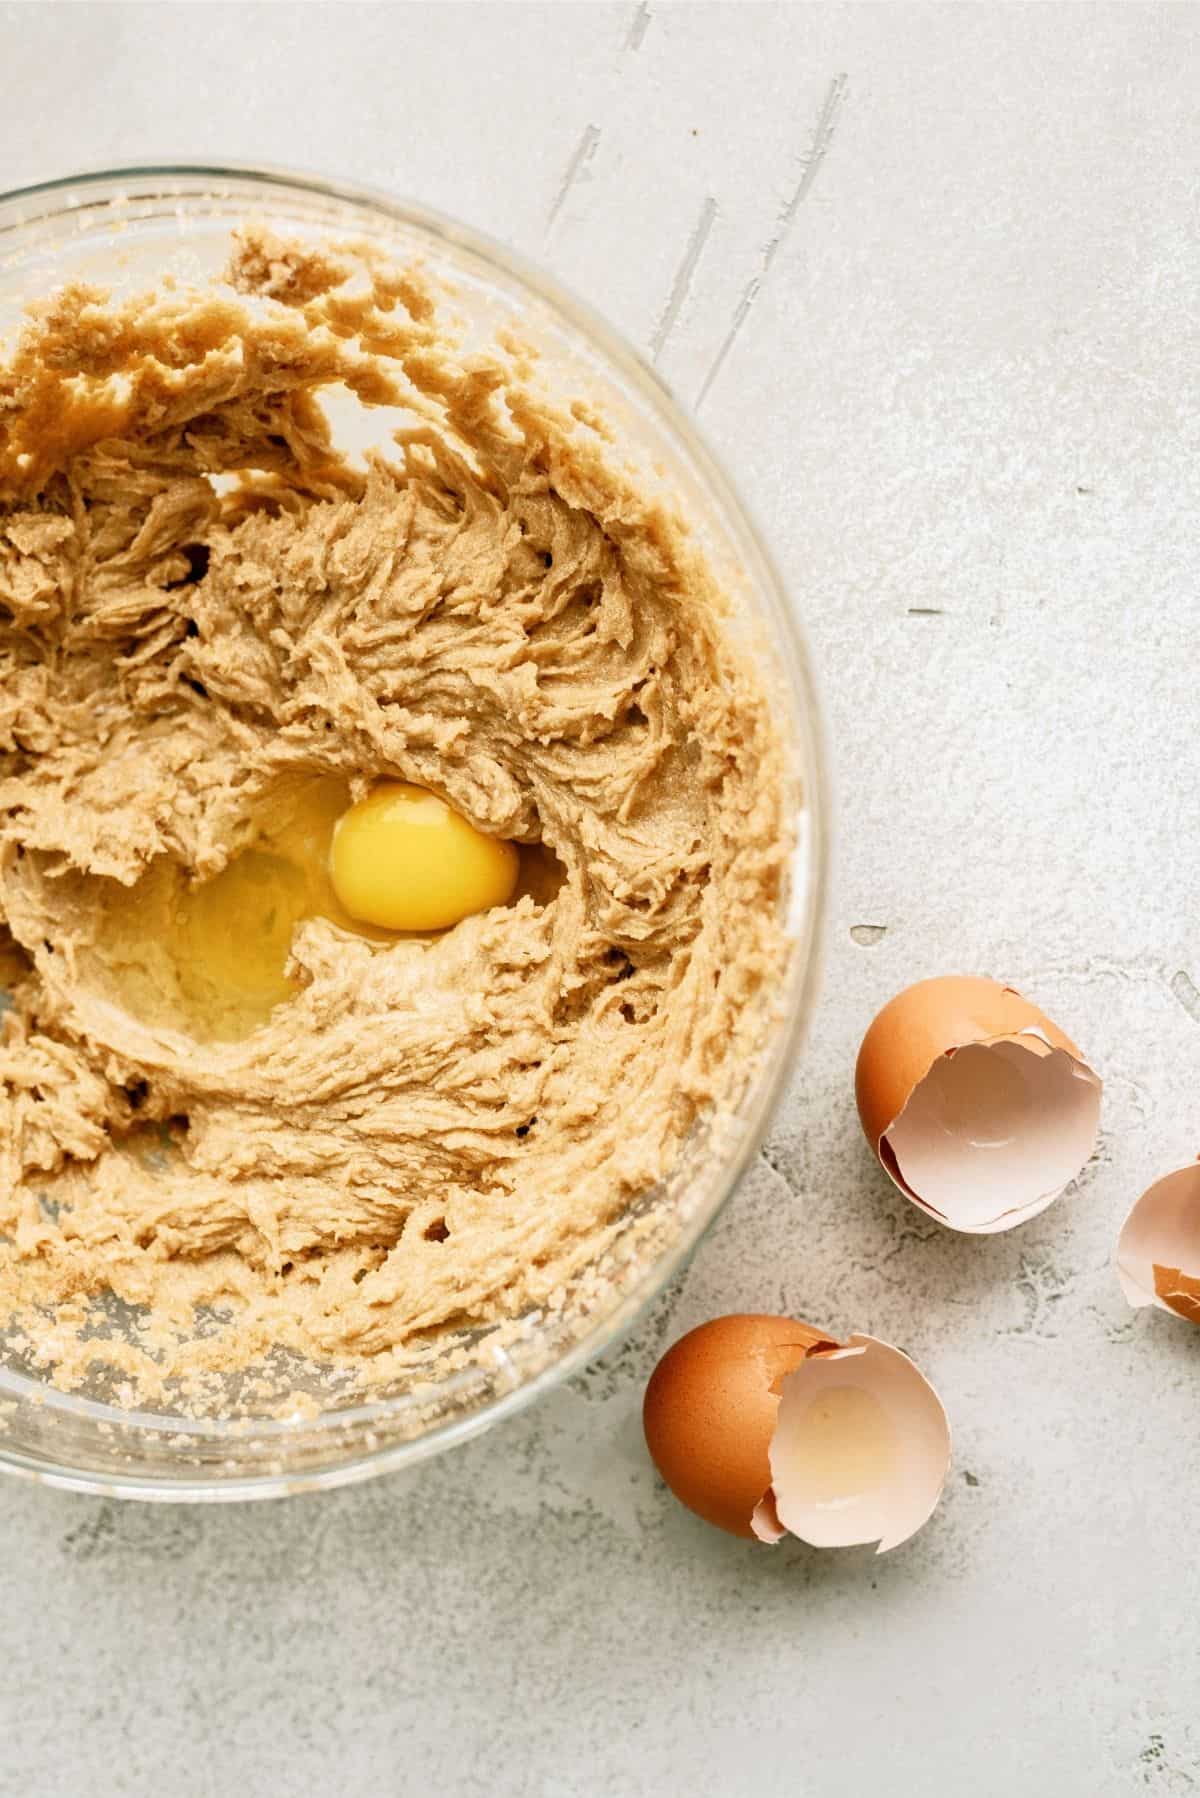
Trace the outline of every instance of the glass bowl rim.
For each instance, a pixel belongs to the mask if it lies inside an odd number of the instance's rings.
[[[255,183],[367,210],[475,256],[536,296],[617,369],[686,455],[756,560],[756,584],[770,595],[773,625],[787,636],[787,685],[797,709],[796,729],[804,765],[805,883],[802,915],[792,921],[801,965],[792,983],[789,1011],[766,1055],[769,1073],[752,1087],[754,1117],[726,1168],[715,1200],[688,1219],[676,1239],[646,1267],[617,1303],[555,1359],[511,1388],[419,1434],[320,1468],[175,1479],[59,1465],[14,1451],[0,1434],[0,1469],[60,1489],[154,1501],[228,1501],[331,1489],[425,1460],[511,1417],[591,1362],[626,1332],[694,1251],[730,1199],[762,1143],[804,1038],[819,978],[829,862],[829,796],[822,715],[811,656],[789,594],[755,515],[726,473],[700,426],[645,356],[593,307],[530,258],[449,214],[378,187],[273,163],[163,161],[93,168],[0,192],[0,236],[38,221],[19,210],[28,202],[42,202],[48,218],[54,198],[126,181],[180,179]],[[170,1418],[77,1396],[0,1366],[0,1396],[35,1399],[39,1408],[155,1436],[215,1440],[277,1437],[281,1446],[301,1428],[318,1434],[395,1415],[414,1402],[412,1395],[374,1400],[302,1419]],[[460,1377],[478,1378],[475,1368],[438,1383],[444,1391]],[[81,210],[67,203],[63,215]]]

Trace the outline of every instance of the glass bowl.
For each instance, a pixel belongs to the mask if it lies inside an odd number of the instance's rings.
[[[363,237],[455,284],[455,298],[485,334],[513,320],[536,341],[556,391],[597,403],[646,477],[674,496],[733,602],[736,627],[759,666],[790,750],[797,840],[787,905],[794,948],[770,1042],[719,1141],[703,1122],[693,1130],[671,1175],[632,1208],[629,1228],[604,1253],[602,1283],[591,1279],[554,1314],[530,1313],[502,1349],[483,1332],[455,1373],[311,1415],[202,1418],[119,1408],[98,1391],[64,1393],[0,1353],[0,1467],[55,1486],[150,1500],[243,1499],[335,1486],[420,1460],[491,1427],[585,1364],[620,1336],[686,1260],[729,1196],[759,1144],[796,1054],[813,993],[824,864],[825,804],[817,711],[809,662],[796,616],[753,522],[696,430],[652,368],[581,302],[499,244],[427,209],[374,192],[280,170],[178,166],[109,170],[41,184],[0,197],[0,352],[8,347],[25,303],[68,280],[84,280],[122,292],[152,286],[168,272],[201,283],[224,266],[231,227],[249,216],[308,240]]]

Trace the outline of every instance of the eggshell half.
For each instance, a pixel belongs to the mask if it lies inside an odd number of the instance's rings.
[[[658,1364],[648,1384],[643,1405],[643,1423],[649,1453],[668,1487],[683,1504],[715,1526],[739,1536],[773,1540],[766,1515],[755,1529],[754,1516],[771,1480],[768,1450],[778,1413],[780,1381],[816,1345],[835,1346],[827,1336],[793,1320],[769,1315],[749,1314],[720,1317],[698,1327],[677,1341]]]
[[[982,977],[946,976],[920,982],[895,997],[875,1018],[860,1047],[855,1080],[858,1110],[868,1141],[893,1182],[917,1205],[954,1229],[971,1233],[1002,1231],[1037,1214],[1060,1195],[1090,1157],[1098,1133],[1101,1083],[1073,1043],[1050,1019],[1013,989]]]
[[[814,1352],[784,1378],[776,1426],[770,1445],[771,1512],[778,1526],[816,1547],[841,1547],[876,1542],[880,1554],[898,1546],[920,1529],[938,1505],[950,1463],[951,1437],[945,1410],[932,1386],[903,1352],[873,1337],[855,1333],[844,1347]],[[871,1396],[889,1427],[889,1460],[883,1477],[851,1497],[815,1502],[805,1464],[803,1422],[812,1405],[829,1389],[850,1387]]]
[[[1121,1230],[1117,1250],[1117,1271],[1127,1301],[1135,1308],[1154,1305],[1200,1324],[1200,1166],[1194,1165],[1167,1175],[1151,1186],[1134,1204]]]

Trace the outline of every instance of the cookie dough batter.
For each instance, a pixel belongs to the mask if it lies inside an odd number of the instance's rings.
[[[761,1047],[786,948],[779,912],[787,841],[780,747],[763,692],[723,626],[721,598],[678,517],[637,483],[589,410],[540,397],[534,352],[515,344],[467,352],[433,285],[362,250],[312,252],[249,229],[238,237],[227,281],[202,292],[171,287],[124,304],[77,285],[39,305],[0,381],[0,981],[11,995],[0,1045],[0,1321],[53,1379],[79,1385],[102,1359],[121,1369],[127,1392],[215,1404],[223,1375],[285,1351],[371,1384],[428,1342],[559,1300],[633,1201],[666,1172],[700,1111],[736,1102]],[[327,891],[321,830],[381,778],[429,788],[486,833],[520,844],[524,874],[513,899],[433,937],[402,937],[353,925]],[[263,927],[279,958],[247,973],[225,918],[269,864],[292,895]],[[350,451],[349,416],[387,421],[379,449]],[[137,1329],[104,1330],[115,1300],[136,1307]]]

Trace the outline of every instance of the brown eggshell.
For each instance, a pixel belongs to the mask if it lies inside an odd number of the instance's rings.
[[[919,982],[897,995],[879,1012],[865,1035],[856,1064],[855,1085],[858,1112],[868,1141],[877,1156],[886,1131],[904,1109],[914,1088],[923,1080],[935,1061],[949,1050],[1031,1030],[1040,1031],[1051,1045],[1082,1061],[1079,1050],[1047,1016],[1011,988],[985,977],[941,976]]]
[[[1117,1272],[1127,1299],[1134,1309],[1153,1304],[1200,1325],[1200,1166],[1194,1164],[1160,1178],[1138,1199],[1125,1221],[1118,1241]]]
[[[677,1341],[657,1365],[644,1395],[643,1422],[648,1451],[665,1482],[679,1501],[705,1520],[734,1535],[753,1539],[752,1516],[772,1481],[768,1449],[776,1423],[781,1379],[819,1345],[834,1346],[830,1338],[795,1320],[770,1315],[744,1314],[721,1317],[699,1326]]]

